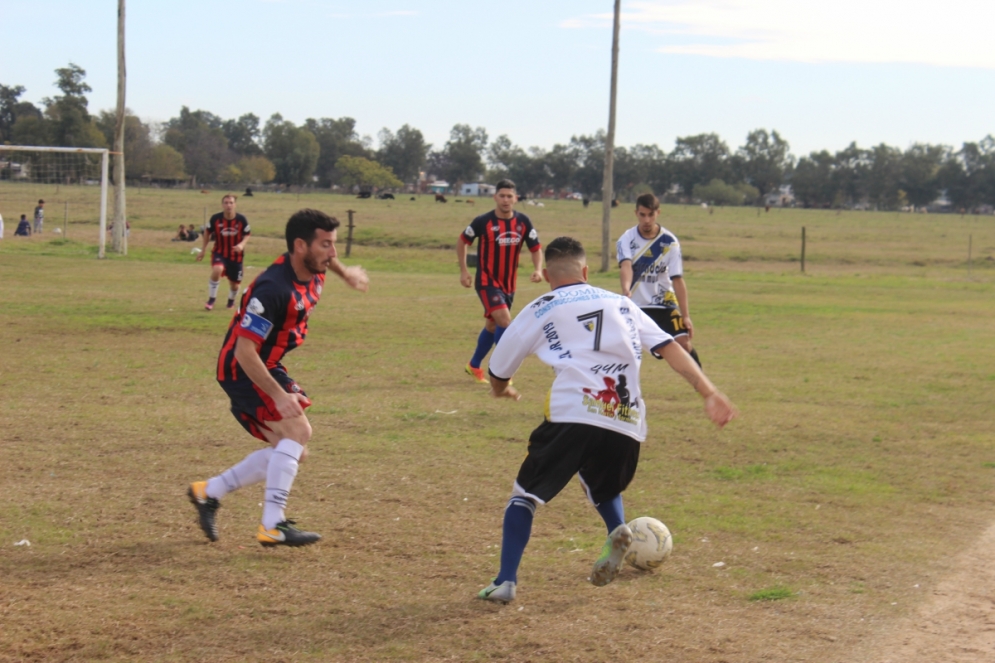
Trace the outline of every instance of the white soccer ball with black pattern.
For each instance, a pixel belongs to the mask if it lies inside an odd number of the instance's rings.
[[[666,525],[659,520],[649,517],[639,517],[627,524],[633,535],[632,542],[625,557],[625,561],[632,566],[641,570],[652,571],[659,567],[670,554],[673,548],[672,536]]]

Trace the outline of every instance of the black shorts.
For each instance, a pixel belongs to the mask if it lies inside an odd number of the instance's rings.
[[[575,474],[579,474],[589,499],[596,505],[612,499],[626,489],[634,476],[638,462],[640,442],[622,433],[588,424],[570,423],[555,423],[545,421],[531,433],[528,454],[519,471],[515,484],[514,493],[545,503],[554,498],[568,483]]]
[[[486,286],[477,289],[477,293],[484,307],[484,318],[492,318],[492,311],[503,308],[511,309],[514,297],[514,293],[507,293],[499,288],[491,286]]]
[[[223,271],[222,275],[227,277],[231,282],[240,283],[243,277],[243,262],[229,259],[224,257],[217,253],[212,253],[212,266],[219,264],[223,265]]]
[[[229,397],[231,402],[231,412],[247,432],[261,440],[268,441],[262,430],[270,430],[265,422],[282,420],[282,416],[278,411],[273,400],[249,379],[219,381],[220,385]],[[307,396],[281,366],[268,370],[273,378],[289,393],[297,393]]]
[[[668,333],[675,338],[684,335],[688,333],[683,323],[680,310],[677,308],[643,308],[642,311],[648,315],[662,330]]]

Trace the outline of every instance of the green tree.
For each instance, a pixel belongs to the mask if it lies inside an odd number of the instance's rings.
[[[598,130],[594,135],[588,135],[572,136],[569,146],[569,151],[573,154],[575,167],[572,175],[571,186],[577,191],[588,197],[595,198],[600,198],[604,177],[604,167],[606,136],[604,130]]]
[[[167,123],[163,141],[183,155],[186,172],[193,177],[195,182],[212,182],[216,180],[223,169],[235,160],[229,150],[226,139],[222,129],[223,121],[217,116],[204,110],[190,111],[188,107],[183,106],[178,117],[170,119]]]
[[[187,178],[182,154],[172,147],[166,144],[158,144],[151,148],[147,174],[154,179],[179,181]]]
[[[13,128],[18,116],[17,109],[18,105],[24,102],[19,102],[19,97],[24,93],[25,89],[22,85],[9,86],[0,84],[0,143],[11,141],[13,137]]]
[[[340,157],[346,155],[353,156],[370,157],[370,152],[361,140],[355,129],[355,119],[347,117],[336,119],[331,118],[307,119],[303,127],[315,137],[320,148],[318,160],[315,169],[320,185],[325,187],[340,183],[335,166]]]
[[[425,142],[422,132],[405,124],[395,133],[386,128],[382,129],[378,136],[381,145],[377,153],[377,161],[389,168],[404,182],[414,182],[426,161],[431,145]]]
[[[774,130],[770,134],[762,128],[748,133],[746,144],[738,149],[738,155],[741,160],[742,178],[758,189],[761,196],[776,190],[783,184],[786,174],[792,166],[793,159],[789,151],[791,146]]]
[[[481,127],[474,129],[466,124],[456,124],[451,130],[449,139],[443,148],[444,162],[444,170],[440,174],[451,183],[474,181],[481,177],[485,170],[483,158],[488,141],[487,131]]]
[[[800,158],[792,171],[790,181],[796,200],[802,203],[803,207],[828,207],[834,202],[838,189],[835,182],[834,171],[837,159],[826,150],[818,152],[812,152],[809,156]]]
[[[235,165],[242,175],[244,182],[264,184],[273,181],[276,176],[276,172],[274,164],[263,155],[242,157]]]
[[[264,150],[267,158],[273,163],[276,173],[275,179],[278,183],[292,185],[303,185],[311,183],[320,155],[320,145],[314,134],[306,129],[295,126],[291,121],[285,121],[280,114],[274,114],[267,122],[263,131]]]
[[[696,184],[692,194],[695,199],[717,205],[742,205],[756,200],[760,195],[758,189],[746,183],[731,185],[726,183],[720,179],[714,179],[707,184]]]
[[[837,195],[834,199],[834,205],[838,197],[843,204],[853,205],[865,199],[867,195],[867,175],[869,167],[869,158],[867,150],[861,149],[853,142],[846,148],[836,153],[833,171],[833,178]]]
[[[868,164],[866,175],[868,200],[878,209],[887,210],[898,208],[899,203],[898,193],[901,183],[902,154],[899,149],[887,146],[884,142],[868,151]]]
[[[345,155],[340,158],[335,167],[339,175],[341,184],[349,187],[357,185],[364,189],[377,188],[397,188],[403,186],[403,182],[397,178],[391,170],[375,161],[360,157]]]
[[[685,195],[692,193],[696,184],[709,183],[713,180],[726,178],[729,170],[727,162],[729,155],[729,148],[716,133],[677,138],[674,150],[669,154],[675,182],[679,184]]]
[[[262,155],[263,151],[259,144],[261,136],[260,119],[252,113],[247,113],[236,119],[230,119],[223,122],[221,129],[227,141],[228,148],[238,156],[257,156]]]
[[[85,94],[93,90],[85,81],[86,71],[74,63],[69,63],[68,67],[54,70],[57,75],[56,85],[63,94],[52,98],[45,98],[42,103],[45,107],[45,114],[50,125],[47,132],[52,143],[61,146],[84,147],[104,147],[107,143],[102,134],[93,122],[88,111],[88,101]]]
[[[518,191],[522,193],[534,194],[542,191],[547,185],[549,179],[545,166],[545,152],[539,148],[533,148],[527,151],[513,144],[507,135],[502,135],[493,142],[488,149],[489,160],[495,167],[495,175],[502,178],[508,178],[515,182]]]
[[[923,207],[930,204],[939,196],[941,188],[939,177],[940,168],[946,155],[947,147],[937,146],[917,143],[908,148],[902,156],[901,173],[901,185],[908,198],[908,202],[917,207]]]

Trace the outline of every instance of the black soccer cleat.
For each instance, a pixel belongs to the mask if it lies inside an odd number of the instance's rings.
[[[214,498],[206,497],[206,481],[193,482],[188,489],[187,494],[190,501],[195,507],[198,513],[200,527],[209,540],[218,542],[219,536],[215,518],[217,511],[220,507],[220,502]]]
[[[260,523],[257,533],[257,539],[262,546],[267,547],[282,545],[296,547],[313,544],[321,539],[321,535],[316,533],[303,531],[293,527],[296,521],[286,520],[279,523],[272,529],[267,529]]]

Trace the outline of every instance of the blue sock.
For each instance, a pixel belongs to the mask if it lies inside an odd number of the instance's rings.
[[[495,346],[500,340],[500,339],[507,328],[505,327],[496,326],[494,334],[494,340]]]
[[[536,504],[527,498],[515,496],[511,498],[507,504],[504,517],[500,572],[493,583],[498,584],[508,581],[517,582],[517,571],[523,554],[530,537]]]
[[[619,494],[611,500],[602,502],[595,507],[603,519],[608,529],[609,534],[618,526],[625,523],[622,496]]]
[[[479,368],[484,358],[495,343],[495,333],[488,331],[486,327],[480,332],[478,337],[477,346],[473,356],[470,361],[470,365],[474,368]]]

